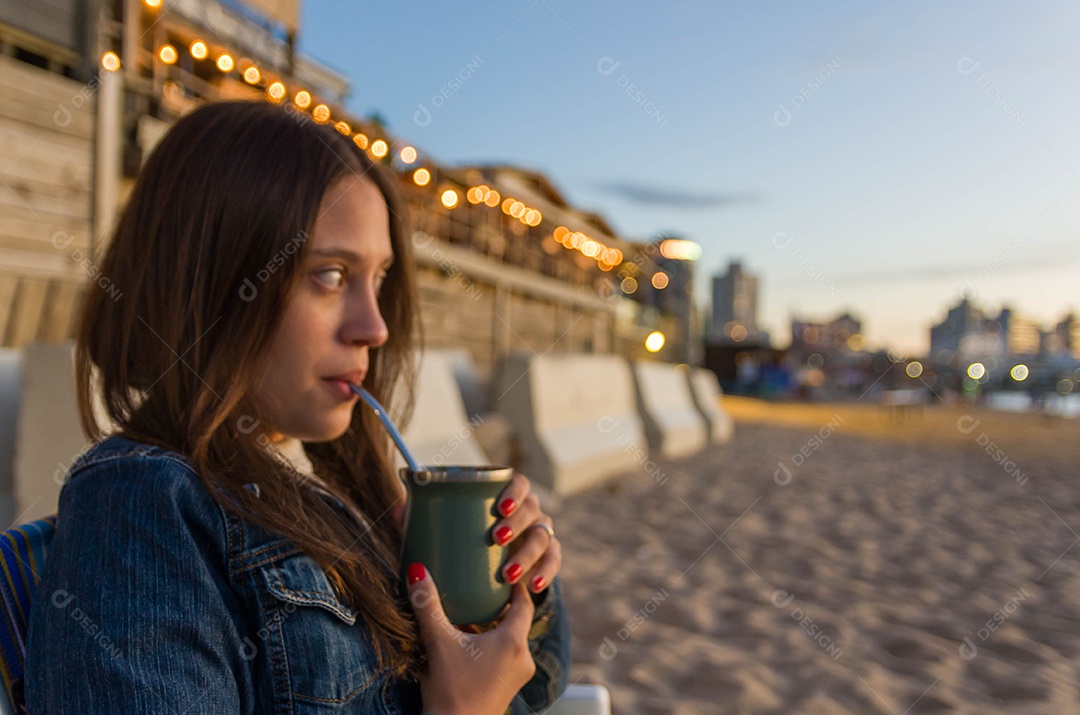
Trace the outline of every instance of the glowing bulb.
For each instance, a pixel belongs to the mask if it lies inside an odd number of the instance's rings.
[[[101,62],[102,66],[106,71],[113,72],[118,71],[121,65],[119,57],[116,53],[110,51],[103,54]]]
[[[494,208],[498,206],[500,202],[501,198],[500,193],[496,190],[492,189],[487,195],[484,202],[486,206]]]
[[[1028,367],[1023,364],[1016,364],[1010,371],[1010,376],[1018,382],[1023,381],[1029,376],[1030,372]]]
[[[231,55],[224,53],[218,57],[216,64],[219,70],[226,74],[234,68],[234,61]]]
[[[295,95],[294,102],[296,106],[302,109],[306,109],[311,105],[312,99],[310,93],[304,90],[301,90]]]
[[[552,234],[553,237],[557,242],[562,243],[564,238],[570,231],[564,226],[559,226],[555,228]]]
[[[318,123],[327,123],[330,119],[331,113],[329,107],[324,104],[318,104],[312,111],[313,119]]]
[[[537,209],[530,209],[525,212],[524,219],[525,223],[530,226],[538,226],[542,219],[542,215]]]
[[[162,3],[162,0],[144,0],[146,6],[152,9],[156,9],[160,7]]]
[[[517,203],[515,199],[508,197],[503,201],[501,207],[504,214],[510,215],[511,206]]]
[[[645,341],[645,347],[648,352],[655,353],[662,349],[666,341],[664,334],[659,331],[654,331],[648,335]]]
[[[277,103],[282,101],[286,94],[285,86],[280,82],[273,82],[267,89],[267,95],[272,102]]]
[[[244,72],[243,77],[246,82],[253,85],[259,82],[261,75],[259,71],[256,67],[252,66],[247,68]]]
[[[375,157],[380,158],[386,156],[389,150],[388,144],[383,140],[379,139],[372,143],[371,148],[371,152]]]
[[[369,142],[368,138],[364,133],[359,133],[353,136],[354,143],[362,150],[366,150],[368,146]]]
[[[406,146],[401,150],[399,155],[402,162],[406,164],[411,164],[417,160],[417,152],[415,148],[411,146]]]
[[[425,186],[429,184],[431,179],[431,173],[425,168],[418,168],[413,174],[413,181],[418,186]]]
[[[482,190],[478,187],[471,187],[468,191],[466,195],[467,200],[472,204],[478,204],[482,202],[484,197]]]
[[[190,46],[189,50],[192,57],[198,60],[204,60],[208,55],[208,49],[206,43],[200,40],[195,40]]]
[[[967,371],[967,375],[973,380],[980,380],[986,373],[986,369],[984,365],[978,361],[968,366]]]
[[[441,201],[444,207],[451,209],[457,206],[459,201],[458,193],[452,189],[446,189],[441,196]]]
[[[174,64],[178,58],[178,51],[171,45],[167,44],[162,46],[159,50],[158,56],[163,63],[170,65]]]

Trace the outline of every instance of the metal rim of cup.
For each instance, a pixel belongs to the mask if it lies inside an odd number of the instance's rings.
[[[512,467],[489,465],[472,466],[468,465],[423,465],[419,471],[414,471],[407,467],[401,467],[400,472],[407,481],[422,485],[434,482],[445,482],[464,483],[508,481],[512,478],[514,471]]]

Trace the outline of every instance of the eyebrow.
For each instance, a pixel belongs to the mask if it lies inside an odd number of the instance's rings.
[[[316,256],[341,258],[357,264],[362,262],[360,255],[350,250],[342,248],[329,248],[325,249],[312,249],[311,253]],[[391,255],[380,263],[380,267],[388,268],[394,261],[394,256]]]

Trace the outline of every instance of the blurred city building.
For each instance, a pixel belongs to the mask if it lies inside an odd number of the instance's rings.
[[[377,118],[352,117],[342,106],[349,92],[349,79],[295,50],[299,21],[297,1],[175,0],[164,9],[160,0],[121,0],[112,4],[85,0],[58,0],[46,4],[12,0],[0,8],[0,158],[8,168],[0,180],[0,347],[71,338],[87,280],[120,291],[95,267],[116,216],[143,161],[172,122],[203,102],[227,99],[267,101],[306,120],[330,124],[398,175],[411,209],[421,297],[421,321],[427,345],[465,347],[483,372],[505,351],[609,353],[687,362],[693,357],[692,271],[688,262],[659,256],[655,246],[622,239],[601,216],[570,206],[548,179],[538,172],[510,166],[446,166],[390,132]],[[666,282],[687,293],[654,300],[636,287]]]
[[[1007,357],[1062,356],[1080,360],[1080,321],[1071,313],[1051,329],[1044,330],[1037,320],[1018,315],[1008,306],[1002,307],[996,316],[992,317],[983,309],[964,297],[956,305],[949,308],[944,320],[930,327],[930,358],[937,361],[964,360]]]
[[[693,297],[694,285],[694,265],[701,255],[701,246],[693,241],[671,236],[663,236],[644,246],[644,252],[652,268],[651,279],[649,267],[639,273],[649,280],[635,280],[635,289],[631,295],[633,299],[653,310],[660,321],[670,359],[677,362],[696,365],[701,363],[702,355],[702,338],[698,313]]]
[[[713,277],[711,316],[707,328],[706,341],[711,344],[728,344],[769,345],[769,336],[758,328],[758,306],[759,276],[746,272],[740,260],[731,260],[725,274]]]
[[[730,260],[726,273],[712,278],[712,298],[709,317],[705,324],[705,365],[716,372],[725,390],[738,394],[760,392],[759,387],[762,383],[770,383],[770,375],[782,370],[783,352],[771,349],[769,334],[759,328],[758,317],[759,277],[744,270],[741,260]]]

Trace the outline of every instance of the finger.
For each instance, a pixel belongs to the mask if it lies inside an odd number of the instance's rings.
[[[517,585],[513,587],[510,607],[496,631],[502,633],[519,642],[526,642],[535,614],[535,605],[523,586]]]
[[[525,573],[520,580],[532,593],[539,593],[549,587],[561,569],[562,558],[561,543],[558,539],[552,539],[548,547],[534,567]]]
[[[512,514],[493,525],[491,533],[493,542],[499,545],[506,545],[524,534],[527,528],[538,521],[543,516],[538,497],[534,492],[530,492],[524,499],[523,503],[516,507]]]
[[[520,581],[523,575],[531,571],[556,539],[552,538],[545,528],[529,528],[515,541],[515,545],[519,545],[510,555],[502,570],[503,579],[508,583],[516,583]],[[550,518],[545,517],[545,522],[550,524]]]
[[[515,473],[510,482],[503,490],[496,502],[496,508],[499,515],[505,517],[511,515],[519,508],[531,491],[531,485],[529,481],[523,474]]]
[[[420,628],[421,634],[426,646],[430,647],[437,638],[444,630],[438,626],[448,622],[436,585],[431,575],[421,563],[412,563],[407,570],[407,584],[409,599]]]

